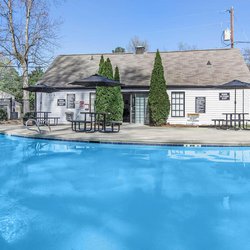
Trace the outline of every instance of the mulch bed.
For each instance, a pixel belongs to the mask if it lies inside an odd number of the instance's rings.
[[[22,124],[22,120],[18,119],[20,120],[15,120],[1,121],[0,122],[1,125],[21,125]]]

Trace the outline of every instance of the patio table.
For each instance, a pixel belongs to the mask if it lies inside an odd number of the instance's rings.
[[[73,120],[71,122],[71,127],[73,131],[78,132],[97,132],[95,131],[103,132],[101,131],[105,132],[106,130],[106,119],[107,113],[89,112],[83,112],[83,111],[79,113],[83,116],[84,114],[83,119],[79,119]],[[83,128],[80,126],[83,125]]]

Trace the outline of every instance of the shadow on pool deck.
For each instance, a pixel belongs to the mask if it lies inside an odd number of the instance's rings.
[[[152,127],[140,125],[124,124],[119,133],[102,133],[98,132],[92,133],[73,132],[69,125],[64,125],[51,127],[52,131],[50,133],[46,127],[42,127],[45,133],[39,134],[35,131],[27,130],[23,125],[0,125],[0,133],[12,135],[40,138],[80,141],[126,143],[158,144],[200,144],[205,145],[246,146],[250,146],[250,131],[241,130],[237,131],[231,130],[218,130],[214,128],[180,127]]]

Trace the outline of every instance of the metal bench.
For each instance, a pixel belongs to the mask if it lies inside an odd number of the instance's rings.
[[[214,123],[214,127],[218,129],[219,128],[220,129],[224,128],[224,129],[228,127],[227,122],[225,119],[212,119],[212,120]]]
[[[118,133],[120,131],[120,127],[122,124],[122,122],[120,121],[110,121],[106,123],[105,128],[103,132],[111,132],[115,133],[114,132]]]
[[[71,125],[72,131],[79,132],[88,132],[93,131],[93,126],[92,128],[93,124],[92,121],[78,120],[71,120]],[[81,125],[83,125],[83,129],[82,127]]]

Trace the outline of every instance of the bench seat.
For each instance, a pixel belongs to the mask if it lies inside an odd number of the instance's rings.
[[[214,126],[217,128],[223,128],[227,127],[227,121],[224,119],[212,119],[213,123],[214,121]]]
[[[105,126],[105,131],[103,132],[119,132],[120,130],[120,126],[122,125],[122,121],[111,121],[107,122]],[[109,127],[111,128],[106,128]]]

